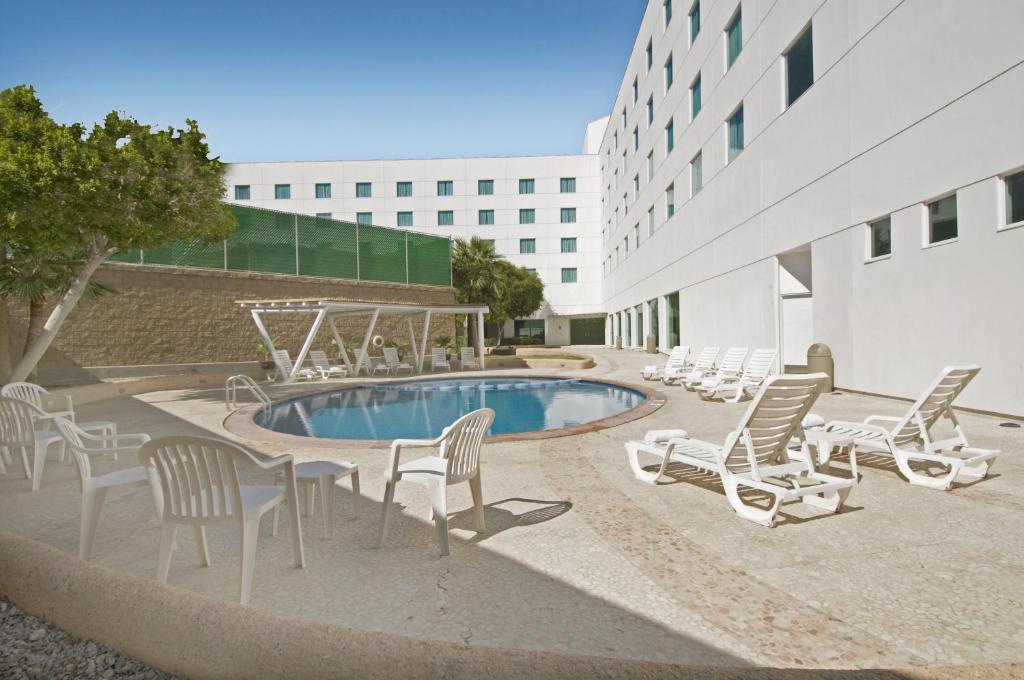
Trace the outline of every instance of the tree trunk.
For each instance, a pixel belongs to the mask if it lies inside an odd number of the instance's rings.
[[[0,295],[0,385],[8,382],[11,371],[10,340],[11,342],[11,321],[6,298]]]
[[[65,320],[75,307],[85,291],[91,277],[108,256],[113,253],[113,249],[97,249],[88,258],[76,275],[71,285],[52,310],[37,338],[28,345],[24,354],[14,368],[10,377],[10,381],[23,381],[29,376],[52,344]],[[118,329],[111,329],[112,333],[116,333]],[[112,336],[111,341],[116,341]]]
[[[45,305],[46,301],[45,296],[33,298],[29,301],[29,315],[27,331],[23,348],[22,354],[27,353],[33,342],[40,336],[47,318]]]

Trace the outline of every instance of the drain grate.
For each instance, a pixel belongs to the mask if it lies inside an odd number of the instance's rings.
[[[1004,422],[999,424],[1000,427],[1009,428],[1019,428],[1022,426],[1018,423],[1014,422]]]

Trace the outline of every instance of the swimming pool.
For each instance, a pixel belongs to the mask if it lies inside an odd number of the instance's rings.
[[[273,431],[300,436],[352,440],[389,440],[397,438],[431,438],[440,434],[442,429],[462,415],[482,407],[494,408],[496,417],[490,431],[493,435],[532,432],[573,427],[624,413],[643,403],[646,397],[639,391],[607,383],[570,379],[534,378],[466,378],[450,380],[421,380],[350,388],[292,399],[273,405],[268,413],[256,415],[256,423]]]

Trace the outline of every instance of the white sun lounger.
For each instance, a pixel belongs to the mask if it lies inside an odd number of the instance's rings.
[[[740,375],[717,375],[706,378],[702,381],[697,389],[702,399],[724,398],[731,393],[733,402],[738,402],[747,394],[752,394],[756,392],[769,374],[777,356],[777,349],[756,349]]]
[[[280,378],[282,382],[288,381],[293,369],[294,365],[287,350],[275,350],[273,354],[275,362],[279,370]],[[302,367],[296,375],[297,379],[312,380],[316,379],[317,375],[312,369]]]
[[[672,348],[666,361],[663,366],[651,365],[645,367],[641,372],[641,376],[646,380],[655,380],[660,379],[667,370],[683,369],[688,366],[687,361],[689,354],[690,346],[676,346]]]
[[[743,364],[749,349],[745,347],[733,347],[728,350],[717,368],[704,369],[696,368],[684,377],[682,383],[687,390],[694,391],[705,379],[712,378],[728,379],[737,377],[743,372]]]
[[[674,439],[665,444],[650,444],[643,441],[630,441],[625,444],[629,463],[636,478],[652,485],[665,480],[666,468],[673,463],[690,466],[719,476],[730,504],[740,517],[771,527],[783,502],[797,500],[835,512],[839,511],[857,480],[816,472],[800,425],[828,378],[823,373],[801,375],[775,375],[766,380],[734,431],[727,435],[723,446],[694,439]],[[772,497],[769,506],[764,508],[744,502],[741,489],[760,491]],[[794,436],[802,442],[804,461],[793,461],[788,456],[787,447]],[[654,457],[659,464],[656,470],[646,471],[639,461],[640,452]]]
[[[310,361],[313,365],[313,370],[319,373],[321,379],[327,379],[335,377],[340,378],[347,376],[347,370],[344,366],[334,365],[331,364],[325,352],[321,350],[310,350],[309,355]]]
[[[979,365],[946,367],[920,398],[914,403],[902,417],[871,415],[863,423],[840,421],[831,421],[825,426],[828,431],[844,434],[852,438],[855,446],[860,451],[885,454],[893,457],[899,470],[910,483],[935,489],[948,490],[958,477],[977,479],[986,477],[1000,451],[995,449],[984,449],[971,446],[952,409],[953,401],[981,369]],[[943,417],[949,420],[955,431],[955,436],[947,440],[933,441],[930,429]],[[946,468],[944,474],[934,476],[911,467],[911,462]],[[889,428],[878,423],[891,423]]]
[[[697,358],[692,365],[685,365],[681,367],[666,367],[662,373],[662,382],[667,385],[675,384],[676,381],[684,379],[690,373],[695,370],[707,371],[714,368],[720,349],[718,346],[703,348]]]
[[[397,374],[402,370],[412,373],[415,369],[411,364],[401,361],[398,354],[397,348],[391,347],[384,347],[382,351],[384,358],[384,365],[388,373]]]
[[[431,355],[431,370],[435,371],[439,369],[450,371],[451,369],[449,361],[448,361],[445,349],[441,347],[433,347]]]
[[[480,364],[476,357],[474,347],[463,347],[460,351],[460,366],[461,370],[475,369],[480,370]]]

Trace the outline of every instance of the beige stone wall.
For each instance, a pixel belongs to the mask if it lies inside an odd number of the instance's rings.
[[[96,278],[118,292],[81,303],[72,313],[40,367],[45,370],[93,367],[245,361],[257,360],[258,335],[250,314],[235,304],[237,300],[318,297],[330,297],[356,301],[428,304],[453,304],[454,292],[449,288],[252,273],[114,264],[103,265]],[[296,354],[314,316],[289,314],[268,321],[268,330],[279,347]],[[405,317],[387,316],[378,325],[375,333],[409,343]],[[360,315],[338,322],[341,334],[361,340],[369,316]],[[430,330],[431,340],[438,335],[455,336],[453,315],[433,315]],[[26,320],[25,307],[12,307],[13,343],[20,348]],[[322,329],[316,345],[330,351],[330,332]],[[413,320],[418,335],[422,328],[422,315]]]

